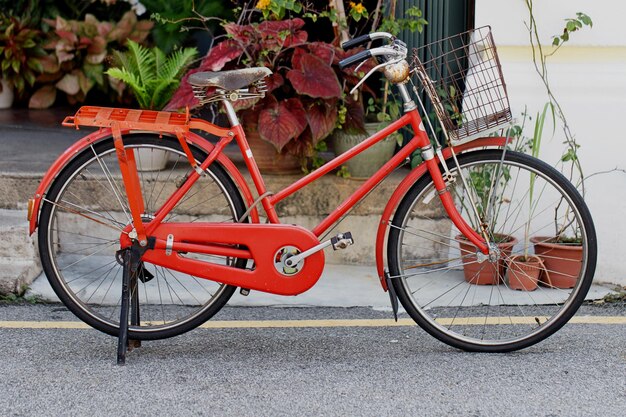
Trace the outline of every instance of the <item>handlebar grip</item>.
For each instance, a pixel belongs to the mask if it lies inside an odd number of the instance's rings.
[[[366,50],[358,53],[342,60],[339,63],[339,68],[343,70],[344,68],[355,64],[365,60],[371,57],[372,55],[370,50]]]
[[[358,37],[345,42],[341,45],[343,50],[348,50],[355,47],[368,42],[372,39],[371,38],[369,34],[365,34]]]

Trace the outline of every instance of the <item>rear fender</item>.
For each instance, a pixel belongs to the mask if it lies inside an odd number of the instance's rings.
[[[32,235],[37,228],[41,201],[46,194],[52,182],[59,174],[71,161],[74,158],[88,147],[94,144],[112,137],[112,130],[108,128],[96,131],[80,139],[62,153],[46,172],[33,197],[28,203],[29,233]],[[220,154],[217,158],[217,160],[227,172],[235,182],[243,196],[248,207],[252,205],[254,201],[252,194],[245,180],[232,161],[225,154]],[[185,135],[187,142],[198,147],[208,153],[212,151],[214,147],[210,142],[198,135],[192,132],[187,132]],[[259,222],[258,212],[255,207],[250,214],[251,220],[254,224]],[[126,130],[121,132],[124,135],[140,132]],[[146,132],[157,134],[159,132]]]
[[[376,239],[376,265],[379,278],[384,291],[388,290],[384,277],[385,262],[384,251],[386,247],[385,242],[388,231],[389,225],[398,206],[403,198],[409,190],[423,175],[428,174],[426,164],[421,164],[410,172],[397,187],[388,202],[384,210],[378,227]],[[505,146],[508,138],[502,137],[489,137],[485,138],[480,138],[464,144],[454,147],[456,154],[480,149],[497,147],[501,148]],[[452,157],[451,148],[446,148],[442,150],[444,159],[447,160]]]

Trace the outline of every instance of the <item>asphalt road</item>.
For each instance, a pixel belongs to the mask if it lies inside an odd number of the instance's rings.
[[[416,327],[367,327],[199,329],[172,339],[149,342],[129,354],[126,367],[115,366],[115,339],[90,329],[12,329],[1,326],[6,321],[53,321],[76,320],[61,305],[0,305],[0,415],[90,416],[131,415],[335,416],[339,415],[488,416],[624,416],[626,408],[626,324],[570,324],[544,342],[522,351],[508,354],[487,354],[465,353],[444,345]],[[362,308],[225,308],[215,320],[273,320],[370,319],[389,318],[391,313]],[[622,304],[583,307],[583,314],[625,317],[626,306]]]

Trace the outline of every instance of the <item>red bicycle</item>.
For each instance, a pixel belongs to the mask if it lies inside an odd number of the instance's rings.
[[[42,265],[56,294],[73,313],[97,330],[138,340],[165,338],[181,334],[205,322],[225,305],[236,289],[294,296],[311,288],[323,273],[325,248],[346,249],[358,236],[357,231],[340,233],[326,240],[322,236],[415,151],[420,152],[424,163],[408,172],[389,200],[378,227],[375,258],[382,289],[389,292],[396,313],[398,298],[407,313],[426,331],[446,343],[465,350],[503,352],[527,347],[549,336],[565,324],[580,306],[591,284],[596,262],[596,239],[591,216],[577,189],[549,164],[510,149],[510,138],[486,134],[511,126],[511,114],[498,59],[488,26],[451,37],[415,50],[410,64],[405,44],[387,33],[377,32],[346,42],[345,49],[381,39],[384,45],[359,52],[341,62],[342,68],[376,57],[379,63],[364,79],[379,69],[397,87],[405,113],[389,126],[281,191],[267,190],[231,102],[263,95],[268,68],[252,68],[214,73],[197,73],[189,80],[202,103],[221,102],[231,126],[223,127],[179,113],[93,107],[84,107],[63,122],[68,126],[93,126],[101,128],[76,142],[52,166],[29,203],[30,233],[37,228]],[[398,153],[312,230],[292,224],[281,224],[275,208],[279,202],[405,126],[412,131],[412,138]],[[537,289],[518,285],[525,272],[514,274],[521,254],[540,254],[535,244],[566,235],[578,238],[581,255],[566,274],[567,284],[556,284],[557,271],[546,264],[561,255],[544,253]],[[429,96],[449,146],[442,148],[428,135],[418,109],[423,93]],[[226,144],[236,141],[255,186],[253,193],[236,167],[223,153]],[[200,130],[219,137],[215,145],[192,131]],[[495,273],[495,280],[484,282],[484,272]],[[164,166],[156,167],[155,159],[163,159]],[[207,96],[207,88],[217,88]]]

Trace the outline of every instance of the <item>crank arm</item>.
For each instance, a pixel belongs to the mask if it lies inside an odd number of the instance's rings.
[[[320,251],[327,247],[332,245],[334,250],[343,249],[350,245],[354,243],[350,232],[344,232],[346,233],[341,233],[336,236],[309,249],[296,255],[287,258],[284,262],[286,266],[291,267],[295,266],[304,259],[311,255]]]

